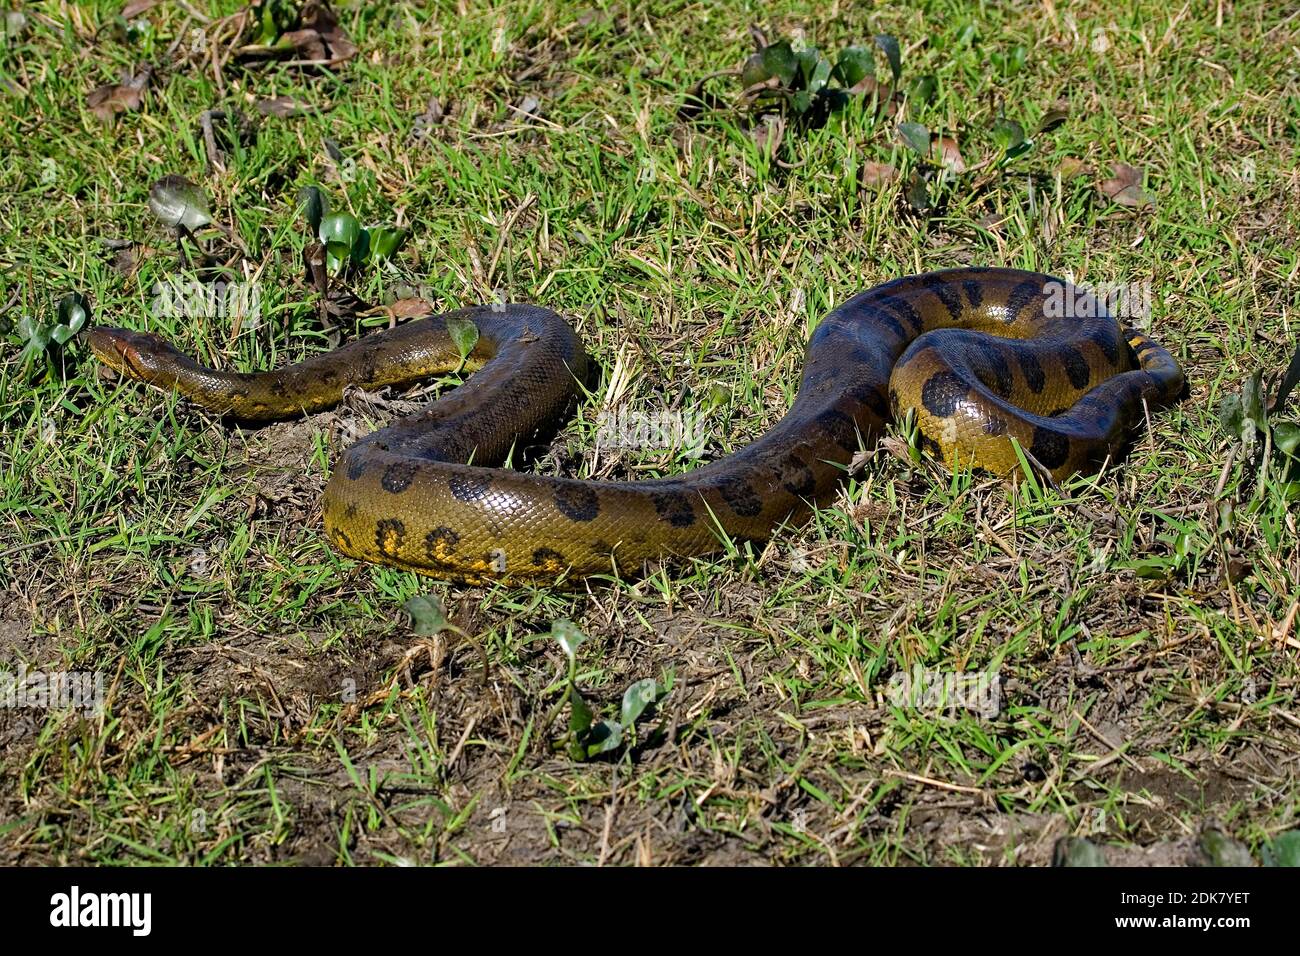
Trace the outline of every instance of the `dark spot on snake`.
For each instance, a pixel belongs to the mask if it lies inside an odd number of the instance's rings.
[[[1031,391],[1037,394],[1042,392],[1046,384],[1046,377],[1038,358],[1032,352],[1024,351],[1019,354],[1017,358],[1021,370]]]
[[[1116,362],[1119,356],[1118,341],[1118,329],[1113,323],[1103,322],[1095,329],[1090,337],[1091,342],[1098,347],[1110,362]]]
[[[754,517],[760,514],[763,508],[763,503],[749,482],[742,479],[732,479],[722,484],[719,489],[720,493],[730,509],[740,517]]]
[[[551,548],[542,547],[534,550],[531,556],[533,564],[538,567],[557,571],[565,567],[567,563],[561,553]]]
[[[1065,435],[1042,426],[1037,426],[1034,431],[1030,451],[1034,458],[1047,469],[1054,470],[1062,466],[1067,461],[1069,453],[1069,442]]]
[[[922,285],[939,299],[954,320],[961,318],[964,311],[960,296],[948,278],[934,273],[928,273],[923,277]]]
[[[792,494],[802,498],[807,498],[812,496],[816,489],[815,475],[809,466],[792,454],[787,456],[782,465],[783,487]]]
[[[918,445],[921,451],[940,461],[944,461],[944,456],[942,447],[939,442],[924,433],[918,434]]]
[[[387,492],[396,494],[403,492],[409,488],[413,481],[416,471],[416,466],[412,462],[400,461],[387,466],[381,478],[381,487]]]
[[[985,419],[983,428],[985,433],[991,435],[1001,435],[1006,433],[1007,429],[1007,424],[1005,420],[994,416],[990,416]]]
[[[696,519],[693,506],[684,492],[675,491],[654,493],[651,498],[660,519],[668,522],[675,527],[688,527],[694,523]]]
[[[1089,367],[1082,354],[1075,347],[1068,345],[1062,345],[1058,352],[1070,382],[1077,389],[1083,389],[1088,385],[1091,376]]]
[[[906,342],[912,338],[912,333],[905,329],[901,323],[893,316],[877,309],[875,316],[875,321],[886,328],[895,335],[900,342]]]
[[[614,546],[604,539],[597,539],[591,543],[590,550],[595,555],[604,557],[613,554],[614,550]]]
[[[460,540],[460,534],[445,525],[434,529],[427,534],[425,540],[425,551],[430,560],[439,563],[444,562],[453,555]]]
[[[937,418],[946,418],[952,415],[958,404],[966,395],[968,390],[964,382],[951,371],[940,371],[927,380],[922,388],[922,402],[927,411]]]
[[[341,529],[335,528],[333,531],[334,538],[339,547],[345,551],[351,552],[352,548],[352,543],[349,535]]]
[[[858,447],[857,430],[853,418],[833,407],[820,413],[815,420],[815,425],[839,447],[846,451],[856,451]],[[884,418],[884,401],[878,389],[873,387],[867,394],[875,401],[868,403],[872,410],[878,417]]]
[[[904,333],[903,338],[909,338],[921,329],[923,325],[921,318],[910,302],[903,298],[890,295],[886,295],[878,298],[877,302],[900,319],[905,320],[911,327],[910,333]]]
[[[1007,307],[1011,314],[1012,322],[1019,317],[1021,312],[1032,302],[1040,298],[1043,293],[1043,286],[1041,281],[1037,279],[1030,279],[1022,282],[1013,288],[1007,299]]]
[[[485,476],[456,474],[452,476],[448,482],[451,493],[458,500],[465,502],[476,501],[486,496],[491,484],[491,479]]]
[[[566,484],[558,485],[554,494],[554,502],[557,509],[573,521],[586,522],[593,520],[600,512],[599,496],[595,490],[580,484]]]
[[[888,417],[890,406],[880,386],[871,382],[866,382],[854,389],[853,396],[869,409],[872,413],[882,420]],[[841,445],[852,450],[856,450],[857,445],[854,431],[849,433],[851,445]]]
[[[346,455],[346,474],[348,479],[352,481],[356,481],[360,479],[367,469],[369,462],[365,455],[354,451]]]
[[[1013,384],[1012,372],[1003,350],[989,343],[981,343],[979,347],[980,362],[976,370],[982,383],[1001,397],[1006,398],[1010,396]]]
[[[354,520],[358,512],[358,505],[354,502],[349,502],[344,511],[344,520]]]
[[[961,284],[969,301],[973,307],[977,308],[981,305],[983,297],[983,288],[980,282],[973,280],[966,280]]]
[[[381,519],[376,526],[376,545],[379,552],[388,557],[397,557],[403,548],[406,531],[404,523],[398,518]]]

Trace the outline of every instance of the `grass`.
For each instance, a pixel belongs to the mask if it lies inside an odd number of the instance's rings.
[[[365,271],[354,290],[368,302],[409,284],[442,309],[496,298],[541,302],[572,315],[606,377],[537,467],[583,478],[670,474],[691,466],[682,454],[595,451],[598,412],[616,397],[650,410],[707,408],[707,458],[742,447],[778,420],[794,396],[806,337],[823,314],[854,292],[899,275],[972,262],[1152,284],[1154,333],[1186,366],[1187,399],[1152,417],[1123,465],[1060,489],[950,476],[891,442],[808,528],[646,577],[581,590],[456,588],[341,559],[325,544],[316,502],[339,444],[391,414],[367,403],[258,431],[229,427],[167,397],[103,378],[84,344],[72,343],[44,376],[22,371],[14,347],[0,367],[0,648],[7,668],[101,672],[109,702],[98,717],[64,710],[0,709],[0,861],[29,863],[440,862],[1046,864],[1058,837],[1088,836],[1120,862],[1182,862],[1212,825],[1256,851],[1297,823],[1296,607],[1300,570],[1294,514],[1274,492],[1259,495],[1216,422],[1217,404],[1254,369],[1281,370],[1294,347],[1298,240],[1296,18],[1274,2],[1003,6],[937,1],[910,8],[787,3],[762,26],[831,49],[887,32],[902,42],[904,78],[934,74],[938,97],[906,117],[954,133],[969,165],[993,148],[988,129],[1001,110],[1029,128],[1062,99],[1070,119],[978,189],[973,175],[944,189],[933,215],[916,215],[897,186],[861,188],[863,162],[909,164],[890,121],[856,105],[816,130],[787,130],[780,166],[728,111],[679,120],[682,92],[749,53],[750,5],[670,3],[338,5],[359,56],[328,72],[271,63],[213,71],[202,37],[239,3],[165,4],[142,15],[153,26],[129,38],[113,25],[118,3],[29,4],[27,30],[0,47],[0,301],[6,318],[49,314],[62,292],[83,291],[101,322],[162,330],[190,353],[238,370],[269,368],[329,346],[300,266],[307,237],[294,208],[299,188],[318,183],[365,222],[402,222],[414,235],[394,266]],[[166,172],[196,181],[247,253],[234,267],[261,285],[261,323],[150,315],[153,284],[188,275],[146,205],[150,183]],[[551,722],[568,664],[548,630],[571,617],[589,637],[578,653],[578,686],[607,717],[634,679],[674,677],[653,736],[611,758],[576,764],[561,751],[564,715]],[[896,704],[889,683],[914,668],[1001,674],[998,716]],[[89,91],[148,61],[158,68],[142,107],[105,126],[85,105]],[[492,664],[486,686],[473,644],[413,635],[402,602],[433,591]],[[207,172],[199,114],[218,106],[254,117],[255,134],[229,148],[226,172]],[[1110,204],[1096,189],[1116,161],[1143,168],[1154,210]],[[314,112],[288,119],[259,116],[253,97],[294,96]],[[996,76],[989,57],[1021,44],[1030,52],[1023,72]],[[116,268],[106,238],[135,242],[136,269]],[[447,112],[422,138],[411,135],[432,96]],[[1139,577],[1134,566],[1157,559],[1172,569],[1165,581]],[[1081,177],[1059,174],[1067,157],[1087,164]],[[349,336],[388,320],[352,321]],[[1222,528],[1219,501],[1237,504]]]

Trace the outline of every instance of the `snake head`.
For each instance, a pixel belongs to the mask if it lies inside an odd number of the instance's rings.
[[[162,339],[154,335],[123,329],[100,326],[90,330],[88,340],[93,352],[99,360],[122,375],[138,381],[149,383],[162,383],[173,370],[179,353]]]

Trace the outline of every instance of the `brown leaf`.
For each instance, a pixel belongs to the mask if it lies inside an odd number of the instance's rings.
[[[785,123],[778,115],[768,115],[748,131],[749,135],[762,152],[770,156],[776,156],[780,149],[785,134]]]
[[[325,0],[308,0],[302,9],[301,22],[303,27],[315,30],[327,46],[329,52],[328,61],[331,65],[341,63],[357,55],[358,49],[339,25],[337,16]]]
[[[124,19],[129,21],[150,10],[159,4],[162,0],[128,0],[121,9],[121,15]]]
[[[953,174],[959,174],[966,171],[967,167],[954,138],[948,137],[940,137],[932,146],[933,157],[940,165]]]
[[[121,83],[100,85],[87,95],[87,105],[100,120],[110,124],[118,113],[139,109],[153,72],[153,67],[147,65],[136,75],[125,74]]]
[[[1083,160],[1070,156],[1066,156],[1061,161],[1057,170],[1063,180],[1070,180],[1084,174],[1091,172],[1090,168]]]
[[[258,111],[264,115],[280,118],[287,118],[306,114],[312,112],[312,106],[308,104],[289,96],[281,96],[270,98],[258,99],[255,104]]]
[[[323,38],[315,29],[306,28],[297,30],[285,32],[278,41],[277,46],[289,46],[294,50],[300,59],[309,61],[325,63],[329,59]]]
[[[433,311],[431,303],[422,298],[415,297],[395,300],[387,308],[394,318],[398,320],[403,320],[421,317],[429,314]]]
[[[1099,188],[1103,195],[1120,205],[1132,208],[1145,208],[1154,204],[1152,199],[1143,191],[1142,184],[1143,174],[1141,170],[1123,163],[1112,163],[1113,177],[1100,183]]]
[[[867,161],[861,168],[861,185],[865,188],[879,188],[888,185],[896,180],[898,176],[898,170],[892,165]]]

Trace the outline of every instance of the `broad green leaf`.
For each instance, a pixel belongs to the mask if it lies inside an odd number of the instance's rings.
[[[299,192],[299,205],[314,234],[319,234],[322,219],[329,213],[329,201],[327,196],[318,186],[306,186]]]
[[[832,73],[845,88],[851,89],[859,84],[865,78],[874,74],[874,61],[871,51],[865,48],[857,46],[850,46],[842,50]]]
[[[87,301],[81,293],[73,291],[63,296],[59,301],[57,307],[57,313],[60,325],[68,327],[71,334],[75,334],[83,328],[89,317],[89,306]]]
[[[1103,850],[1085,839],[1074,837],[1064,837],[1056,844],[1053,855],[1053,867],[1106,867],[1107,863]]]
[[[566,619],[562,619],[554,622],[552,627],[551,634],[557,641],[568,657],[572,660],[576,655],[577,650],[586,640],[586,636],[573,622]],[[477,336],[477,328],[474,332]]]
[[[571,757],[580,760],[588,755],[585,747],[588,731],[592,725],[593,713],[581,695],[577,688],[571,685],[569,689],[570,715],[569,722],[569,752]]]
[[[1280,834],[1265,846],[1264,859],[1265,865],[1285,867],[1300,867],[1300,830],[1293,829]]]
[[[369,228],[370,245],[369,250],[369,257],[371,261],[390,259],[398,252],[409,236],[409,231],[401,228],[380,226]]]
[[[1025,135],[1023,127],[1017,122],[1003,117],[996,120],[991,127],[991,135],[996,145],[1005,152],[1009,152],[1014,148],[1025,142]]]
[[[803,113],[808,111],[812,104],[813,98],[812,94],[806,90],[799,90],[793,96],[791,101],[793,109],[798,113]]]
[[[475,323],[468,319],[453,317],[446,320],[447,329],[460,354],[462,361],[467,360],[479,340],[479,331]],[[569,652],[571,657],[578,646],[585,638],[572,622],[567,621],[557,621],[553,627],[552,632],[563,645],[566,638],[560,633],[577,635],[577,639]]]
[[[766,81],[769,77],[764,61],[762,51],[752,54],[746,61],[742,70],[742,83],[744,89],[748,89]]]
[[[1292,457],[1300,457],[1300,425],[1287,421],[1276,423],[1273,427],[1274,445],[1285,454]]]
[[[331,213],[322,218],[318,232],[319,239],[325,244],[327,253],[327,267],[333,272],[340,271],[347,261],[360,261],[358,257],[363,248],[362,239],[364,231],[356,218],[349,213]]]
[[[616,749],[622,742],[623,727],[617,722],[608,720],[602,720],[592,725],[586,739],[586,751],[588,758]]]
[[[1170,558],[1159,557],[1142,559],[1131,562],[1129,565],[1139,577],[1151,580],[1168,580],[1175,564]]]
[[[874,37],[874,42],[885,54],[889,64],[894,83],[896,86],[901,77],[901,53],[898,41],[893,35],[881,34]]]
[[[927,104],[933,100],[937,91],[937,79],[932,75],[927,74],[918,77],[913,81],[908,93],[909,100],[922,105]]]
[[[805,78],[805,87],[811,93],[815,93],[825,88],[829,79],[832,68],[828,60],[817,51],[816,60],[811,71]]]
[[[443,605],[438,597],[431,594],[415,596],[404,603],[404,609],[412,618],[412,629],[417,635],[434,635],[446,629],[448,624]]]
[[[931,134],[927,127],[922,124],[914,122],[903,122],[898,124],[898,132],[904,143],[913,151],[923,157],[928,157],[930,153]]]
[[[1218,412],[1218,419],[1221,426],[1229,435],[1235,438],[1240,435],[1245,424],[1245,415],[1242,405],[1242,399],[1240,393],[1234,393],[1227,396],[1221,401]]]
[[[1067,120],[1069,115],[1066,110],[1053,108],[1047,111],[1040,120],[1037,129],[1037,133],[1041,133],[1048,132],[1060,126]]]
[[[1005,158],[1007,160],[1015,159],[1031,151],[1033,147],[1033,140],[1026,139],[1006,151]]]
[[[182,226],[192,232],[212,222],[207,198],[199,187],[181,176],[172,174],[160,178],[151,187],[148,203],[150,210],[167,227],[176,229]]]
[[[50,335],[53,341],[61,346],[65,344],[76,335],[76,330],[64,325],[56,325],[50,331]]]
[[[798,71],[799,66],[797,57],[788,41],[783,40],[764,48],[761,52],[761,61],[762,67],[768,77],[776,76],[784,87],[791,88]]]
[[[1279,386],[1272,408],[1274,414],[1281,412],[1285,406],[1291,393],[1300,382],[1300,347],[1297,347]]]
[[[634,725],[648,705],[655,702],[658,692],[658,683],[652,678],[647,678],[634,683],[627,688],[623,696],[620,714],[620,722],[625,727],[630,727]]]
[[[1022,44],[1005,53],[995,52],[989,56],[992,62],[1002,76],[1009,78],[1019,73],[1024,67],[1027,57],[1027,50]]]

